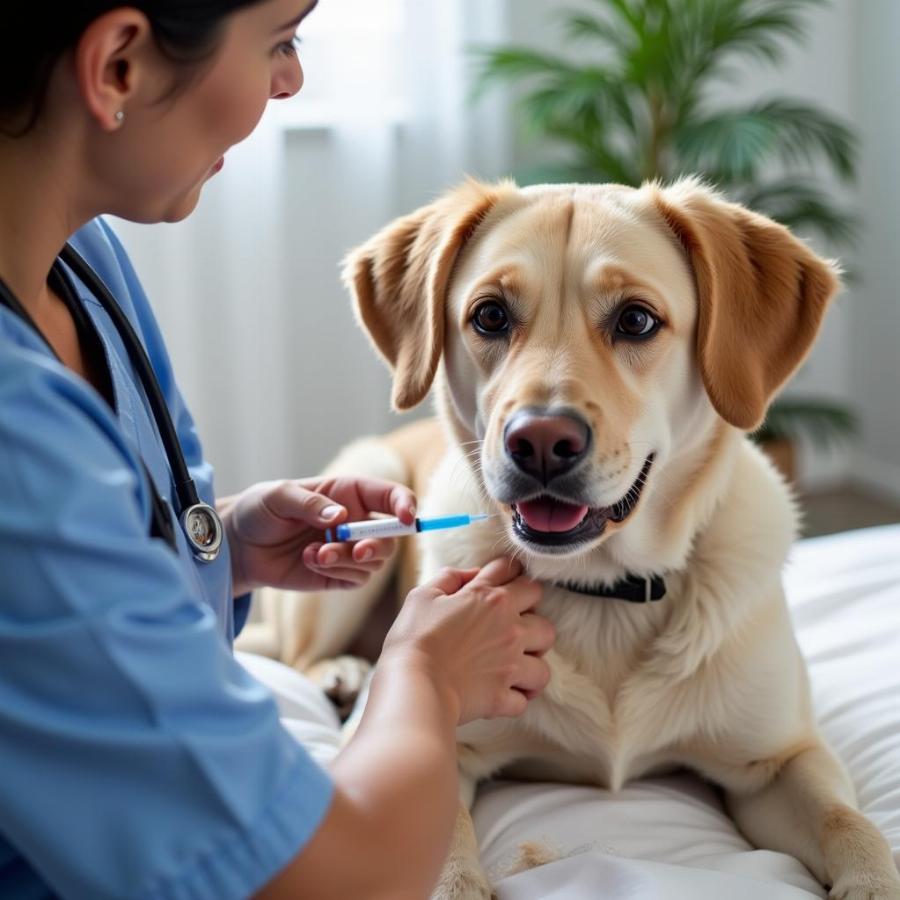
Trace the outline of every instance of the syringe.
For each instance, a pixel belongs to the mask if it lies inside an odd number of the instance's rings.
[[[356,541],[366,538],[381,538],[396,537],[430,531],[462,527],[494,517],[488,514],[469,514],[438,517],[418,518],[408,525],[395,518],[382,518],[341,524],[325,530],[326,542],[339,541],[337,542]]]

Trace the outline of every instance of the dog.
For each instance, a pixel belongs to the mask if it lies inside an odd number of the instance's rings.
[[[900,879],[886,840],[857,809],[851,780],[817,729],[805,666],[793,634],[781,583],[781,569],[798,529],[790,489],[746,435],[762,423],[771,400],[807,356],[839,282],[839,271],[779,224],[726,200],[699,180],[687,178],[669,186],[483,184],[473,180],[389,225],[349,255],[344,273],[362,325],[393,372],[392,403],[400,411],[417,406],[434,386],[438,419],[350,447],[334,468],[393,478],[416,487],[422,514],[493,512],[487,523],[404,542],[400,596],[415,577],[430,578],[441,566],[472,567],[504,553],[515,555],[546,588],[540,610],[557,628],[549,685],[520,718],[476,721],[458,729],[461,801],[453,843],[435,897],[448,900],[491,897],[469,814],[477,782],[501,771],[507,776],[594,784],[615,790],[631,779],[686,767],[721,786],[734,821],[753,844],[797,856],[837,899],[900,898]],[[313,599],[305,609],[315,628],[282,621],[290,645],[277,652],[304,667],[339,650],[386,583],[387,573],[339,607]]]

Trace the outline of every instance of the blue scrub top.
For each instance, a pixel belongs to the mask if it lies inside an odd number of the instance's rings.
[[[33,329],[0,305],[0,898],[20,900],[58,896],[75,900],[226,900],[252,895],[290,861],[319,826],[333,796],[330,779],[281,727],[273,698],[232,659],[231,640],[247,613],[249,598],[233,599],[227,547],[215,563],[195,562],[178,527],[179,554],[149,535],[151,496],[140,461],[142,456],[161,494],[171,501],[171,482],[165,453],[141,385],[115,328],[98,301],[70,271],[72,283],[101,336],[112,378],[118,415],[88,383],[61,365]],[[203,457],[195,426],[177,387],[158,326],[124,250],[107,224],[97,219],[71,241],[111,291],[143,341],[168,404],[187,461],[202,498],[213,504],[212,470]]]

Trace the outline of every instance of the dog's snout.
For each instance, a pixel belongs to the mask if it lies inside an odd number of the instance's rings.
[[[575,414],[530,410],[521,410],[510,419],[504,430],[504,443],[507,454],[521,470],[539,479],[545,485],[553,478],[570,470],[586,456],[591,441],[591,432],[588,424]]]

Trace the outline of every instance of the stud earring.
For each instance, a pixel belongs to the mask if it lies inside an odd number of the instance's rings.
[[[122,110],[120,110],[115,113],[115,118],[117,123],[121,124],[125,119],[125,112]]]

